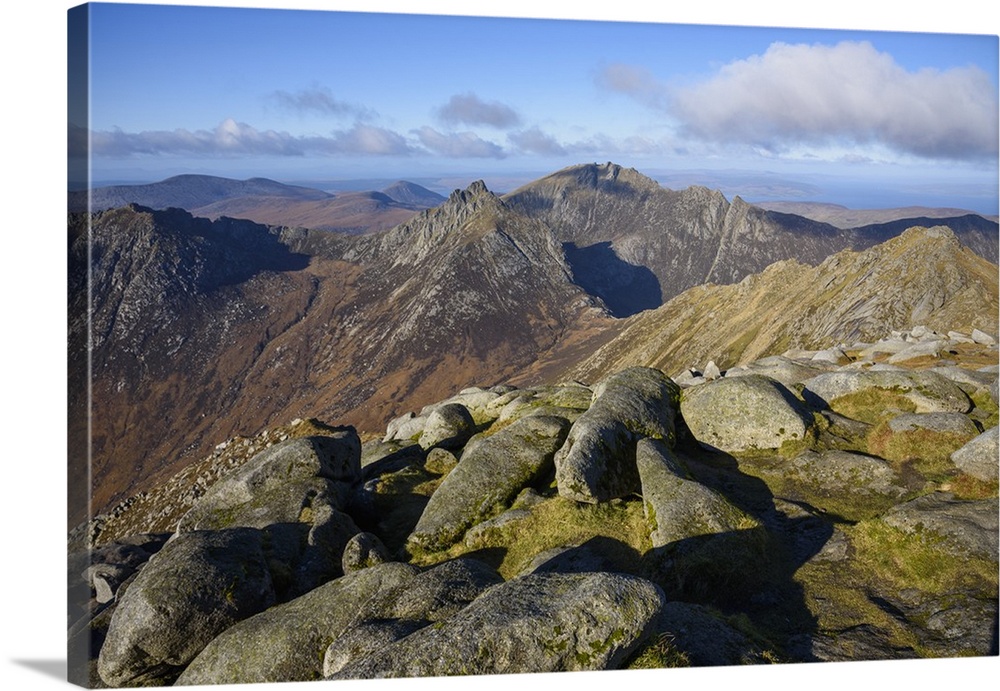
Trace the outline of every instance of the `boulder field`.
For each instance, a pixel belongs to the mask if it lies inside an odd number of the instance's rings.
[[[997,347],[987,335],[916,329],[878,343],[843,344],[820,352],[792,351],[725,371],[667,373],[648,367],[628,367],[597,382],[473,388],[390,422],[382,436],[363,439],[354,428],[297,420],[284,429],[221,443],[213,454],[155,490],[130,499],[71,534],[70,661],[86,684],[108,687],[213,684],[956,656],[997,655],[998,541]]]

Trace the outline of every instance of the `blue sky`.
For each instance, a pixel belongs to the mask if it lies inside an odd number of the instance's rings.
[[[579,162],[609,160],[644,171],[672,187],[699,182],[754,201],[772,198],[830,201],[858,207],[928,204],[997,213],[998,44],[996,35],[723,26],[625,21],[524,19],[241,8],[93,4],[90,122],[94,181],[154,181],[182,171],[299,181],[351,178],[483,178],[501,188]]]

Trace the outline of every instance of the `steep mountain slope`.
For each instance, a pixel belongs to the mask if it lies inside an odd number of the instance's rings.
[[[647,365],[675,373],[689,366],[700,367],[711,359],[723,368],[795,348],[822,349],[844,342],[873,341],[888,336],[891,331],[922,325],[945,332],[954,328],[969,333],[974,328],[996,334],[999,308],[997,267],[961,245],[954,233],[945,227],[914,228],[887,242],[861,252],[845,251],[835,254],[814,268],[794,261],[781,261],[735,285],[704,285],[686,291],[659,308],[621,322],[617,337],[573,369],[571,374],[587,381],[629,365]]]
[[[186,174],[172,177],[156,183],[140,185],[120,185],[96,188],[90,192],[90,211],[98,211],[133,204],[159,209],[174,207],[190,210],[225,200],[253,196],[276,197],[301,200],[322,200],[333,196],[321,191],[305,187],[287,185],[264,178],[253,178],[246,180],[237,180],[215,176]],[[69,197],[69,212],[87,211],[87,192],[70,192]]]
[[[731,283],[778,260],[789,258],[815,263],[849,244],[843,232],[830,226],[788,216],[778,224],[769,214],[736,198],[730,204],[720,192],[694,186],[682,191],[671,191],[635,171],[611,163],[574,166],[557,172],[510,193],[505,199],[509,205],[549,224],[564,243],[580,284],[604,299],[618,317],[657,306],[689,288],[708,282]]]
[[[600,304],[574,285],[561,248],[544,227],[511,211],[480,183],[454,195],[444,204],[385,234],[362,237],[265,227],[246,221],[200,219],[180,210],[157,211],[135,206],[94,214],[90,236],[93,283],[93,500],[98,508],[167,476],[223,438],[255,432],[275,421],[311,416],[357,425],[361,431],[382,429],[388,419],[438,399],[448,390],[503,381],[530,365],[541,354],[561,347],[608,320]],[[72,312],[85,314],[87,245],[84,217],[77,217],[71,232],[76,304]]]
[[[731,203],[719,192],[695,186],[681,191],[668,190],[636,171],[609,163],[573,166],[549,175],[506,195],[504,200],[512,207],[549,225],[564,244],[578,283],[605,301],[616,316],[626,316],[658,306],[689,288],[706,283],[731,284],[780,260],[793,259],[813,265],[842,249],[862,249],[884,241],[919,223],[897,223],[876,228],[842,229],[794,215],[766,211],[735,197]],[[997,260],[997,225],[979,217],[955,221],[955,231],[962,233],[963,242],[988,259]]]

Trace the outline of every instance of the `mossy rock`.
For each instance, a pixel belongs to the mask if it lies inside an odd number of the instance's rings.
[[[891,464],[881,459],[867,455],[838,450],[818,451],[807,450],[792,458],[774,457],[747,462],[753,467],[753,473],[763,478],[776,495],[795,501],[803,502],[823,512],[847,521],[855,521],[877,516],[922,488],[924,483],[907,483]]]
[[[415,545],[425,549],[443,549],[459,540],[468,528],[498,513],[509,505],[522,489],[538,481],[553,469],[553,457],[564,441],[570,423],[562,418],[530,415],[465,450],[460,461],[445,477],[430,498],[409,539]]]
[[[950,412],[967,413],[972,409],[972,403],[968,395],[954,382],[939,374],[927,371],[879,370],[875,371],[841,371],[821,375],[803,382],[803,394],[807,402],[818,407],[828,407],[838,413],[867,422],[875,422],[882,417],[882,410],[895,409],[899,412]]]
[[[317,680],[322,677],[324,655],[330,643],[354,622],[362,606],[378,593],[398,587],[414,578],[418,572],[417,567],[391,562],[354,572],[324,585],[290,602],[273,607],[222,632],[192,661],[177,681],[178,685],[234,684]]]
[[[698,443],[730,453],[777,449],[786,443],[800,442],[806,438],[814,423],[812,415],[801,400],[779,382],[759,374],[749,374],[737,377],[721,379],[684,390],[679,409],[687,426]]]
[[[435,626],[426,627],[343,668],[332,679],[356,679],[461,675],[509,674],[610,669],[620,667],[646,638],[665,603],[663,593],[654,584],[631,575],[604,573],[567,574],[561,573],[539,573],[520,577],[491,588],[463,610]]]
[[[885,419],[870,430],[867,437],[868,452],[892,462],[899,468],[905,463],[922,474],[928,479],[942,481],[957,471],[949,456],[979,434],[979,430],[969,418],[958,413],[901,414],[900,415]]]
[[[571,428],[565,444],[555,458],[557,484],[560,495],[580,502],[597,503],[639,492],[640,484],[635,462],[635,445],[642,438],[660,439],[672,447],[676,440],[674,420],[680,397],[680,388],[658,369],[633,367],[621,371],[599,382],[594,388],[594,399],[589,409],[578,418]]]

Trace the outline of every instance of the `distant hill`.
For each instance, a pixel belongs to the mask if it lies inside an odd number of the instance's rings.
[[[755,206],[768,210],[797,215],[845,229],[887,223],[904,219],[926,218],[939,219],[964,216],[975,213],[965,209],[915,206],[881,209],[852,209],[836,204],[820,202],[774,201],[753,202]],[[998,222],[997,216],[982,216],[988,220]]]
[[[172,177],[156,183],[136,185],[119,185],[94,188],[90,194],[90,211],[99,211],[134,204],[156,209],[177,208],[189,210],[231,199],[247,197],[276,197],[300,200],[322,200],[334,196],[325,192],[311,188],[288,185],[264,178],[253,178],[246,180],[237,180],[215,176],[187,174]],[[83,191],[69,193],[69,212],[87,211],[87,193]]]
[[[245,219],[268,225],[299,227],[356,234],[385,230],[412,218],[417,211],[439,205],[446,198],[414,183],[399,181],[381,191],[356,191],[333,194],[308,187],[289,185],[262,178],[241,181],[219,177],[199,175],[180,175],[160,182],[142,185],[120,185],[95,188],[91,196],[91,210],[98,211],[134,204],[154,209],[182,208],[197,216],[213,219],[224,217]],[[85,192],[70,192],[69,207],[71,212],[87,210],[87,196]]]
[[[399,203],[421,208],[430,208],[445,202],[445,197],[414,183],[406,181],[399,181],[381,190],[382,193]]]

